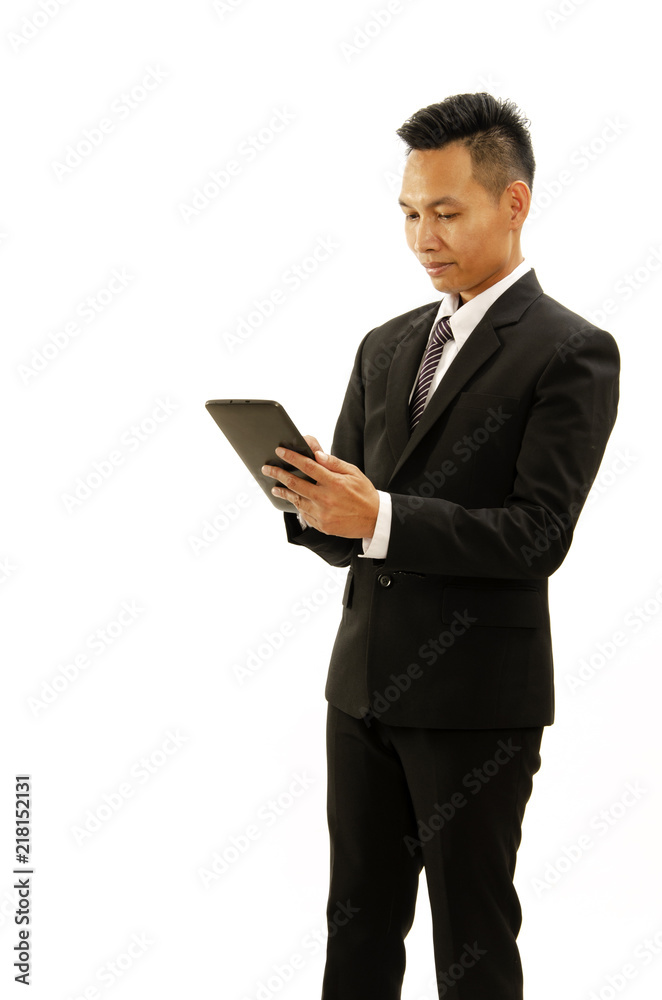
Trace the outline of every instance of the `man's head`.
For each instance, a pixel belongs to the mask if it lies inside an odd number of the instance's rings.
[[[407,242],[423,265],[442,264],[439,268],[427,267],[437,291],[461,293],[464,300],[470,299],[511,272],[521,262],[520,231],[529,209],[535,164],[527,123],[513,103],[483,93],[457,95],[418,111],[396,132],[408,146],[400,202],[404,210]]]

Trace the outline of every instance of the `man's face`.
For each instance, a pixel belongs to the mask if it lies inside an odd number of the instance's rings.
[[[508,185],[497,203],[491,193],[473,178],[471,154],[464,145],[454,142],[438,150],[412,150],[408,155],[404,172],[400,201],[405,217],[405,229],[408,245],[427,270],[434,286],[439,292],[460,292],[464,301],[472,298],[511,272],[523,259],[519,244],[519,233],[523,219],[518,208],[522,184]]]

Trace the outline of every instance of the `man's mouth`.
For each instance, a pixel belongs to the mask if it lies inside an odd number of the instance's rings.
[[[431,262],[427,263],[422,263],[430,276],[437,276],[442,274],[452,266],[453,266],[452,262]]]

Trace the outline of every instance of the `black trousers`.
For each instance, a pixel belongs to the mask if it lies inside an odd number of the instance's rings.
[[[369,723],[355,719],[329,704],[327,717],[328,819],[330,839],[330,887],[327,911],[328,939],[322,1000],[400,1000],[405,966],[405,938],[413,923],[420,870],[425,867],[432,916],[435,965],[438,995],[453,1000],[523,1000],[522,968],[516,940],[521,924],[521,909],[513,879],[525,807],[531,793],[533,776],[540,767],[540,750],[543,728],[456,730],[390,726],[373,718]]]

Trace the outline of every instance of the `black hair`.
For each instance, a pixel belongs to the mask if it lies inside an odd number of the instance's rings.
[[[460,142],[468,148],[472,159],[474,178],[498,200],[506,187],[515,180],[524,180],[532,190],[535,167],[535,160],[528,126],[529,122],[512,101],[483,93],[452,95],[439,103],[430,105],[418,111],[395,132],[408,145],[407,156],[412,149],[421,150],[440,149],[453,142]]]

